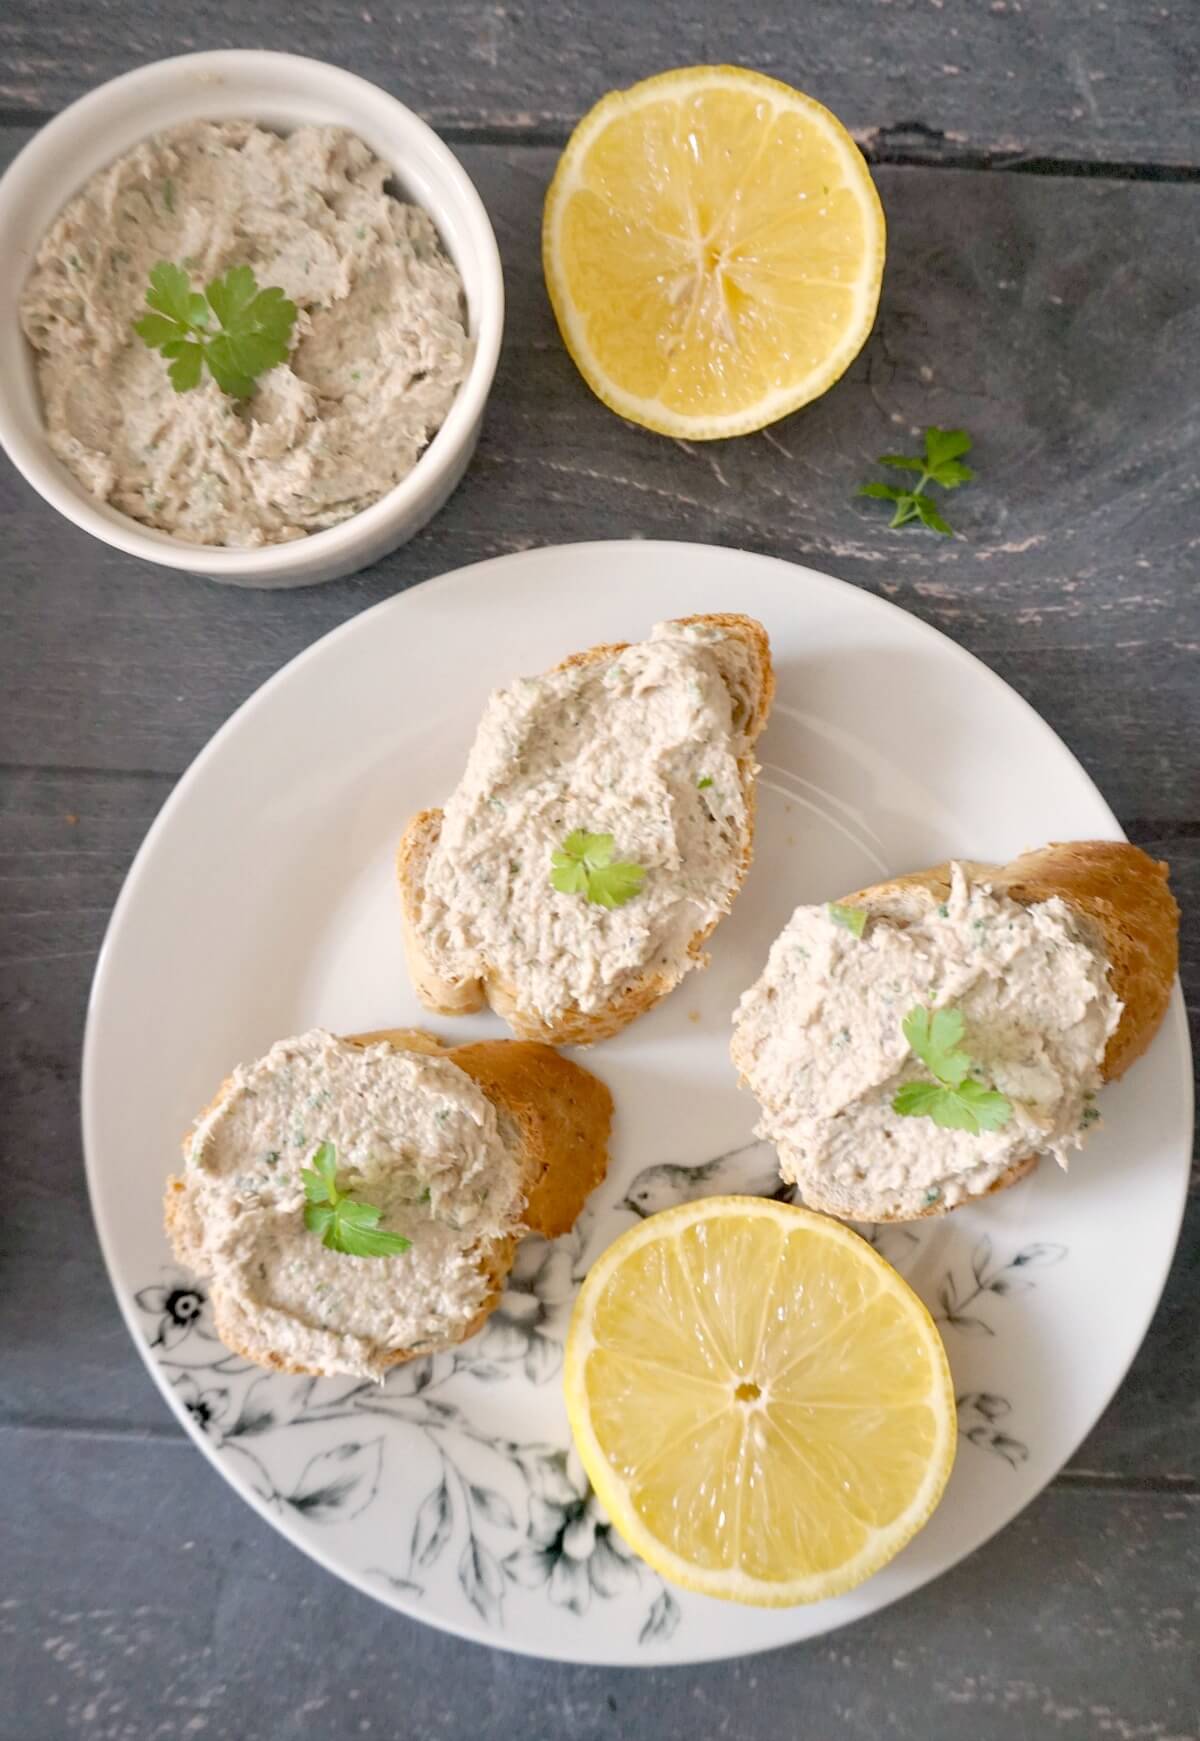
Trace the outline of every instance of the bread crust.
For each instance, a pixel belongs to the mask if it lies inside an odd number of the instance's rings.
[[[592,1012],[570,1008],[551,1019],[521,1007],[517,988],[498,973],[486,973],[478,979],[452,981],[440,975],[421,945],[418,926],[427,866],[440,834],[443,810],[427,808],[411,817],[398,846],[396,864],[401,903],[403,940],[410,976],[423,1006],[444,1016],[472,1013],[488,1005],[502,1017],[518,1039],[561,1045],[589,1045],[612,1036],[664,998],[680,982],[681,973],[650,967],[637,974],[605,1008]],[[740,639],[753,655],[754,681],[750,695],[734,696],[735,710],[742,710],[748,749],[738,762],[747,823],[740,845],[734,895],[741,889],[752,862],[756,801],[754,744],[766,724],[774,694],[775,682],[767,633],[756,620],[737,613],[707,613],[674,620],[678,626],[704,625]],[[608,643],[569,656],[552,670],[576,668],[617,656],[629,643]],[[698,960],[721,915],[690,937],[686,953],[688,961]]]
[[[1118,1026],[1109,1040],[1100,1071],[1105,1082],[1117,1079],[1147,1050],[1165,1015],[1178,966],[1179,910],[1168,884],[1169,867],[1126,841],[1082,841],[1050,844],[1001,866],[961,860],[972,882],[987,881],[994,890],[1028,907],[1058,895],[1085,923],[1109,961],[1111,987],[1124,1006]],[[873,914],[906,924],[949,898],[951,867],[949,862],[901,876],[842,897],[839,904],[865,907]],[[953,1212],[940,1202],[903,1218],[868,1203],[855,1218],[879,1222],[930,1218]],[[1040,1157],[1035,1154],[1019,1158],[981,1197],[1006,1188],[1033,1172]],[[802,1200],[811,1208],[844,1217],[846,1210],[823,1200],[806,1183]]]
[[[606,1172],[613,1105],[611,1093],[598,1078],[542,1043],[498,1040],[453,1046],[422,1029],[384,1029],[343,1037],[358,1046],[385,1044],[395,1050],[447,1057],[474,1080],[498,1112],[511,1118],[519,1131],[524,1209],[508,1235],[479,1253],[480,1269],[489,1287],[478,1313],[457,1333],[437,1346],[455,1346],[479,1332],[499,1302],[520,1241],[528,1233],[553,1239],[568,1231]],[[292,1364],[251,1334],[252,1327],[231,1312],[219,1286],[209,1285],[217,1337],[233,1352],[257,1364],[290,1374],[323,1376],[323,1369]],[[184,1266],[198,1270],[197,1257],[184,1238],[181,1214],[186,1180],[174,1174],[167,1180],[163,1221],[176,1258]],[[389,1351],[382,1364],[389,1368],[429,1354],[429,1348],[399,1348]],[[219,1107],[233,1080],[227,1077],[201,1117]],[[190,1130],[183,1143],[186,1156]]]

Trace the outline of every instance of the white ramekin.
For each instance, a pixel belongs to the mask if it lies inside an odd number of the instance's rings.
[[[155,63],[112,80],[75,103],[39,132],[0,180],[0,441],[23,476],[60,513],[101,540],[142,559],[236,584],[269,587],[308,585],[359,570],[405,541],[439,509],[459,481],[474,449],[499,353],[504,315],[503,280],[495,237],[483,204],[456,157],[416,115],[379,88],[341,69],[307,58],[262,51],[226,51],[188,55]],[[308,122],[349,127],[392,167],[405,194],[428,211],[463,279],[475,355],[445,423],[409,475],[376,503],[337,526],[292,542],[248,550],[203,546],[143,526],[94,499],[54,457],[45,438],[32,357],[18,320],[21,291],[36,247],[64,203],[89,177],[143,139],[169,126],[193,120],[249,118],[283,131]]]

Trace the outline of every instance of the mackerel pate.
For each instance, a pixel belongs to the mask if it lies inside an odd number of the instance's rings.
[[[744,637],[703,619],[658,624],[646,640],[512,683],[489,698],[459,786],[448,802],[410,920],[424,958],[447,983],[497,978],[510,987],[521,1011],[551,1024],[567,1011],[602,1012],[642,973],[657,972],[672,982],[706,960],[693,946],[731,906],[744,874],[753,813],[746,772],[752,747],[745,697],[753,691],[753,652]],[[575,831],[610,837],[615,858],[643,872],[637,893],[611,907],[553,886],[553,855]]]
[[[344,128],[306,126],[284,137],[247,121],[192,122],[149,138],[94,176],[64,208],[40,243],[21,301],[22,326],[34,351],[47,435],[54,453],[92,495],[139,522],[197,544],[247,547],[288,541],[336,524],[371,504],[405,477],[449,411],[470,361],[462,285],[427,213],[386,191],[392,170]],[[250,266],[261,288],[279,286],[298,308],[289,360],[264,373],[246,401],[227,395],[206,372],[196,389],[175,392],[163,357],[135,335],[153,266],[162,260],[184,267],[197,291],[233,266]]]
[[[783,1176],[832,1211],[859,1219],[910,1218],[981,1195],[1028,1155],[1051,1154],[1062,1166],[1100,1117],[1094,1103],[1106,1047],[1122,1015],[1098,930],[1058,896],[1024,907],[955,864],[948,900],[905,922],[873,914],[859,937],[827,906],[800,906],[773,945],[761,978],[743,996],[734,1017],[733,1061],[763,1110],[757,1133],[776,1144]],[[1008,1098],[1012,1112],[1001,1128],[976,1131],[942,1128],[926,1116],[902,1116],[892,1106],[900,1086],[930,1077],[903,1034],[902,1021],[915,1006],[960,1011],[974,1079]]]
[[[278,1043],[253,1064],[236,1069],[190,1134],[183,1176],[168,1189],[168,1220],[177,1257],[209,1283],[220,1332],[236,1346],[268,1349],[270,1364],[315,1372],[381,1376],[398,1347],[421,1353],[460,1339],[490,1296],[489,1259],[510,1240],[524,1207],[520,1136],[512,1119],[495,1107],[472,1078],[449,1058],[345,1041],[318,1029]],[[324,1142],[335,1148],[338,1185],[380,1210],[380,1226],[411,1241],[410,1249],[392,1257],[361,1257],[330,1249],[306,1225],[304,1172]]]

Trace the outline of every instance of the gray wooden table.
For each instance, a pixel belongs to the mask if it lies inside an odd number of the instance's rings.
[[[1192,0],[749,0],[735,6],[579,0],[151,0],[10,0],[0,16],[0,155],[5,163],[42,121],[103,78],[191,47],[272,46],[334,59],[383,84],[429,118],[458,150],[492,213],[505,262],[510,325],[478,460],[444,513],[406,549],[357,578],[295,596],[243,593],[142,568],[69,528],[0,465],[0,912],[0,1143],[0,1736],[6,1741],[321,1736],[733,1737],[1193,1740],[1200,1735],[1196,1599],[1200,1573],[1200,1203],[1193,1199],[1165,1299],[1126,1384],[1069,1467],[1009,1530],[935,1585],[849,1631],[766,1657],[696,1670],[607,1672],[537,1664],[457,1643],[379,1608],[317,1569],[260,1522],[196,1454],[167,1414],[119,1320],[90,1227],[77,1129],[78,1061],[87,988],[111,904],[145,828],[192,757],[236,705],[295,652],[369,604],[454,565],[548,541],[641,534],[728,543],[810,562],[903,605],[978,653],[1044,714],[1100,783],[1133,840],[1170,859],[1185,914],[1184,985],[1200,997],[1200,224],[1200,10]],[[889,264],[877,332],[849,375],[825,400],[760,437],[691,449],[625,426],[591,398],[560,347],[541,283],[537,246],[541,197],[570,124],[604,89],[672,64],[729,59],[760,67],[814,92],[846,120],[873,161],[889,219]],[[930,422],[972,430],[980,482],[954,500],[960,541],[888,532],[878,507],[852,497],[873,456]]]

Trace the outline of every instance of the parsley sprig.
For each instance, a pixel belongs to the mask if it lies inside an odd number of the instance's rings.
[[[932,498],[924,493],[926,484],[932,482],[949,491],[973,479],[975,473],[961,462],[961,456],[970,450],[973,442],[965,431],[929,427],[924,434],[924,457],[889,454],[881,456],[878,463],[897,469],[920,473],[915,488],[905,489],[874,482],[861,485],[858,494],[892,502],[896,507],[889,526],[896,529],[916,520],[942,535],[953,535],[953,529],[941,514]]]
[[[830,918],[837,924],[850,931],[858,939],[862,939],[869,915],[865,907],[834,903],[829,903],[827,908]]]
[[[304,1213],[305,1224],[309,1231],[320,1234],[324,1245],[335,1251],[360,1257],[385,1257],[402,1254],[411,1248],[411,1240],[378,1228],[381,1210],[358,1200],[338,1187],[336,1177],[336,1149],[332,1143],[323,1142],[314,1153],[312,1167],[302,1171],[307,1201]]]
[[[935,1078],[934,1082],[914,1081],[901,1085],[892,1102],[893,1111],[902,1116],[928,1116],[941,1128],[964,1130],[974,1135],[1004,1127],[1012,1116],[1012,1104],[1004,1095],[971,1078],[972,1060],[966,1052],[958,1049],[965,1027],[961,1013],[953,1009],[930,1010],[917,1005],[905,1017],[901,1028],[913,1052],[922,1060]]]
[[[250,267],[237,265],[207,285],[203,294],[193,291],[186,269],[162,260],[152,268],[146,302],[150,311],[133,328],[146,345],[171,359],[168,374],[177,393],[196,388],[206,366],[220,388],[234,397],[245,398],[253,392],[255,377],[287,359],[297,308],[278,287],[260,288]]]
[[[584,893],[588,901],[610,909],[621,906],[640,891],[646,875],[644,868],[632,862],[613,862],[615,843],[612,834],[596,834],[578,830],[571,833],[552,855],[551,883],[556,891],[566,894]]]

